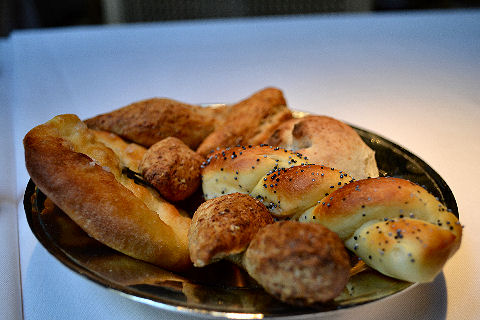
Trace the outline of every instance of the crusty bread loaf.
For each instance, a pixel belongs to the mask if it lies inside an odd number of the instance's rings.
[[[336,232],[349,248],[373,268],[390,276],[412,282],[430,282],[441,270],[447,259],[455,253],[459,247],[462,235],[462,228],[457,218],[440,202],[423,188],[407,180],[389,177],[367,179],[353,182],[337,190],[324,199],[320,204],[308,210],[300,217],[301,221],[317,222]]]
[[[267,226],[259,230],[253,239],[245,253],[243,261],[247,272],[268,292],[281,300],[292,304],[307,305],[329,301],[336,297],[341,293],[349,279],[350,266],[349,257],[342,242],[335,233],[320,225],[303,223],[292,221],[281,221]]]
[[[278,217],[291,217],[316,205],[323,197],[328,195],[335,190],[352,181],[349,175],[345,172],[339,171],[332,168],[319,165],[301,165],[278,170],[271,174],[262,177],[250,194],[253,197],[264,203],[271,213]]]
[[[85,120],[85,122],[89,128],[112,132],[126,139],[148,147],[161,140],[170,136],[178,138],[192,149],[195,150],[200,144],[214,129],[222,124],[228,111],[228,107],[204,107],[188,104],[165,98],[153,98],[151,99],[139,101],[108,113],[104,114]]]
[[[140,164],[139,169],[145,180],[157,189],[164,198],[174,202],[186,199],[195,192],[201,183],[200,168],[204,159],[192,150],[179,139],[172,137],[168,137],[152,145],[145,153]]]
[[[254,94],[248,98],[231,106],[225,119],[221,126],[217,127],[201,144],[196,151],[203,156],[207,156],[209,152],[218,148],[222,148],[231,147],[239,145],[257,145],[263,143],[271,135],[278,125],[292,117],[291,112],[286,106],[286,102],[281,91],[275,88],[266,88]]]
[[[256,146],[236,147],[224,149],[210,155],[204,164],[202,170],[202,185],[205,199],[211,199],[222,195],[236,192],[249,194],[261,179],[267,174],[271,174],[279,169],[307,163],[307,159],[300,154],[289,151],[285,149],[264,146]]]
[[[183,270],[191,265],[188,252],[187,235],[191,219],[181,216],[174,206],[160,198],[156,192],[134,182],[122,173],[123,165],[138,163],[138,157],[129,161],[121,161],[119,155],[128,156],[128,144],[109,136],[103,141],[114,140],[114,145],[111,149],[98,140],[93,132],[75,115],[60,115],[44,124],[38,126],[28,132],[24,139],[26,167],[33,181],[44,193],[76,223],[91,236],[108,246],[135,258],[147,261],[170,270]],[[117,155],[113,149],[121,151]],[[139,148],[132,148],[139,152]]]
[[[310,163],[328,166],[347,172],[353,176],[357,180],[369,177],[377,177],[379,173],[376,163],[374,151],[369,148],[362,140],[358,134],[348,125],[338,120],[325,116],[312,115],[301,118],[295,118],[285,122],[279,126],[277,128],[269,139],[265,141],[268,145],[277,146],[299,152],[303,154],[309,158]]]
[[[248,195],[238,193],[234,193],[209,200],[200,205],[194,214],[188,236],[190,257],[195,266],[202,267],[219,260],[228,257],[235,259],[233,256],[243,253],[258,230],[268,224],[273,223],[273,219],[265,206]]]

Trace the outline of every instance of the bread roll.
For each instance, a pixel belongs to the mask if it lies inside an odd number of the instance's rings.
[[[413,219],[402,218],[378,222],[366,223],[356,230],[353,236],[346,241],[346,246],[364,260],[369,266],[386,275],[399,279],[411,282],[426,282],[433,281],[436,275],[440,272],[448,258],[456,251],[457,244],[457,238],[454,233],[444,229],[435,224]]]
[[[265,226],[255,235],[244,256],[244,265],[248,273],[268,292],[284,302],[300,305],[309,305],[326,302],[338,296],[343,290],[349,279],[350,265],[349,257],[343,243],[335,233],[320,225],[303,223],[292,221],[283,221]]]
[[[153,98],[151,99],[139,101],[108,113],[104,114],[85,120],[85,122],[89,128],[112,132],[126,139],[148,147],[165,138],[170,137],[175,137],[181,140],[192,149],[195,150],[200,144],[214,129],[222,124],[228,111],[228,107],[204,107],[188,104],[165,98]]]
[[[268,174],[272,174],[279,169],[307,163],[309,161],[299,153],[294,153],[285,149],[275,148],[263,145],[258,146],[234,147],[219,151],[209,156],[202,168],[202,185],[205,199],[211,199],[223,195],[238,192],[247,194],[251,193],[258,182]]]
[[[268,224],[273,223],[273,218],[265,207],[259,202],[247,195],[238,193],[234,193],[209,200],[200,205],[194,214],[191,226],[188,234],[190,258],[196,267],[202,267],[227,257],[235,260],[235,255],[241,254],[247,247],[253,237],[259,229]]]
[[[271,213],[278,217],[291,217],[316,205],[323,197],[328,195],[335,190],[352,181],[349,175],[345,172],[339,171],[332,168],[319,165],[301,165],[279,170],[260,179],[250,195],[259,200],[269,209]]]
[[[346,124],[330,117],[313,115],[301,118],[297,118],[289,120],[278,126],[270,138],[266,142],[267,144],[289,149],[303,154],[309,158],[310,163],[328,166],[347,172],[353,176],[357,180],[369,177],[377,177],[379,173],[376,163],[374,151],[367,146],[356,132],[356,131]]]
[[[349,248],[373,268],[390,276],[412,282],[420,281],[425,282],[431,281],[439,273],[449,257],[455,253],[461,244],[462,228],[457,218],[443,204],[421,187],[409,181],[397,178],[383,177],[356,181],[341,188],[324,198],[320,204],[308,210],[300,217],[301,221],[317,222],[336,232]],[[410,262],[404,269],[402,262]],[[410,263],[413,259],[415,263]]]
[[[190,196],[197,190],[201,183],[201,179],[200,168],[203,161],[202,157],[193,151],[179,139],[172,137],[168,137],[156,143],[147,150],[144,155],[140,164],[139,169],[145,180],[156,188],[165,199],[175,202],[186,199]]]
[[[239,145],[257,145],[263,143],[273,132],[278,125],[292,117],[290,110],[286,106],[286,102],[281,91],[274,88],[266,88],[254,94],[248,98],[230,107],[230,109],[222,125],[215,129],[201,144],[196,151],[203,156],[207,156],[209,152],[219,148],[233,147]]]
[[[92,237],[112,248],[128,255],[160,266],[170,270],[183,270],[191,265],[188,252],[187,235],[191,219],[181,216],[174,206],[160,198],[156,192],[127,178],[122,172],[124,163],[139,163],[135,160],[122,161],[118,155],[127,156],[129,145],[111,137],[116,142],[112,150],[97,139],[94,133],[75,115],[60,115],[28,132],[24,139],[26,167],[33,181],[44,193],[76,223]],[[113,149],[122,151],[116,154]]]

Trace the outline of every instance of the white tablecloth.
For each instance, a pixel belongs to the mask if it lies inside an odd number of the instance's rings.
[[[83,119],[148,97],[161,96],[192,103],[235,102],[266,86],[275,86],[282,89],[291,107],[315,113],[330,115],[376,132],[405,147],[430,164],[447,182],[456,196],[462,224],[466,225],[462,246],[433,283],[419,286],[395,297],[327,316],[334,319],[480,319],[480,248],[479,189],[476,180],[479,176],[480,134],[480,10],[410,13],[314,16],[286,18],[204,21],[19,31],[0,41],[1,164],[4,172],[0,181],[0,219],[1,273],[0,318],[51,319],[180,319],[181,316],[132,301],[99,286],[72,272],[51,256],[36,240],[27,225],[21,201],[28,177],[23,160],[22,138],[29,129],[61,113],[75,113]]]

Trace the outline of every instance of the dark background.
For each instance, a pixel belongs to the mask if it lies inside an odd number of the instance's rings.
[[[359,12],[378,12],[408,10],[436,10],[468,8],[480,7],[480,0],[442,0],[438,1],[416,0],[300,0],[147,0],[143,1],[133,0],[0,0],[0,36],[7,36],[13,29],[42,28],[81,25],[95,25],[104,24],[201,19],[259,16],[330,13]]]

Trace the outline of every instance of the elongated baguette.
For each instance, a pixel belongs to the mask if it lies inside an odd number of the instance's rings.
[[[190,220],[180,215],[175,207],[159,197],[157,193],[149,188],[135,183],[122,173],[123,166],[128,163],[134,165],[138,163],[140,149],[134,148],[137,153],[136,160],[122,161],[118,155],[128,156],[128,144],[116,139],[112,136],[105,136],[101,143],[94,134],[76,115],[60,115],[28,132],[24,139],[26,167],[33,181],[44,193],[76,223],[91,236],[108,246],[135,258],[147,261],[170,270],[183,270],[191,265],[188,253],[187,236]],[[112,149],[105,145],[111,139]]]
[[[251,96],[231,106],[228,113],[225,118],[224,122],[205,138],[196,151],[200,154],[206,156],[212,151],[218,148],[222,148],[232,147],[238,145],[257,145],[265,142],[268,138],[279,125],[292,117],[291,111],[287,108],[285,99],[281,90],[274,88],[266,88],[255,93]]]
[[[208,135],[212,133],[214,129],[222,124],[228,111],[228,107],[203,107],[184,103],[174,100],[166,98],[153,98],[135,102],[127,106],[84,120],[89,128],[112,132],[126,139],[147,147],[152,145],[159,141],[169,137],[175,137],[181,140],[192,149],[196,149]]]

